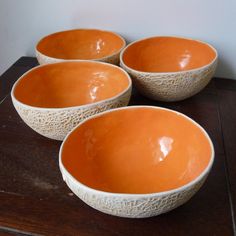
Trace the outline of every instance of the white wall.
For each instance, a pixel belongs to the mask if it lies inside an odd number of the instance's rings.
[[[10,65],[20,57],[24,55],[33,56],[35,43],[43,36],[53,32],[73,28],[98,28],[110,30],[118,32],[130,41],[149,36],[158,35],[175,35],[191,37],[207,41],[217,48],[220,56],[220,62],[218,67],[217,76],[232,78],[236,79],[236,0],[40,0],[0,0],[0,74],[4,72]]]

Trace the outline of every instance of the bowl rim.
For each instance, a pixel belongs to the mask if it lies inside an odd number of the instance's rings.
[[[92,28],[75,28],[73,29],[64,30],[60,31],[57,31],[53,33],[46,35],[40,39],[37,43],[35,47],[35,52],[44,56],[52,60],[53,60],[72,61],[77,60],[77,61],[90,60],[96,61],[105,60],[110,58],[121,52],[126,46],[126,41],[122,36],[115,32],[107,30]],[[74,31],[81,31],[79,30],[94,31],[94,30],[97,31],[103,32],[110,33],[114,35],[120,39],[123,43],[122,47],[118,50],[115,52],[111,54],[100,58],[82,59],[69,59],[54,57],[49,56],[43,53],[39,50],[38,49],[38,45],[46,38],[52,35]]]
[[[179,74],[189,72],[193,72],[204,69],[208,67],[216,62],[218,58],[218,53],[216,49],[210,44],[201,40],[195,39],[188,37],[177,36],[171,35],[155,35],[157,36],[146,37],[132,42],[122,49],[121,53],[120,54],[120,66],[123,68],[136,73],[141,73],[145,75],[156,75],[175,74]],[[172,38],[183,39],[193,41],[204,44],[205,45],[212,49],[215,53],[215,56],[213,60],[209,63],[203,66],[187,70],[178,71],[174,72],[147,72],[139,70],[134,69],[125,64],[123,60],[123,55],[126,50],[131,46],[136,43],[150,39],[157,38],[164,38],[162,37]]]
[[[91,107],[117,99],[121,96],[123,95],[130,90],[132,90],[132,81],[128,73],[123,69],[122,68],[112,64],[98,61],[83,60],[77,61],[79,60],[72,60],[68,61],[65,61],[52,63],[39,65],[32,68],[19,77],[15,83],[13,85],[11,91],[11,97],[14,103],[15,102],[16,102],[27,109],[30,109],[44,111],[60,111],[76,109],[87,108]],[[54,65],[61,64],[65,64],[68,63],[78,63],[78,64],[82,63],[101,64],[106,66],[115,68],[121,71],[126,77],[128,81],[128,85],[127,86],[124,90],[112,97],[95,102],[76,106],[60,107],[39,107],[26,104],[20,101],[16,98],[14,93],[17,85],[24,77],[33,71],[39,68]]]
[[[140,197],[152,197],[163,196],[183,191],[193,186],[203,179],[203,178],[207,176],[211,169],[215,158],[215,154],[214,147],[213,143],[210,137],[204,128],[194,120],[186,115],[180,112],[170,109],[162,107],[156,106],[139,105],[135,106],[130,106],[117,108],[105,111],[94,115],[87,118],[80,123],[69,132],[65,137],[60,147],[59,154],[59,167],[64,180],[64,174],[71,179],[78,187],[78,188],[82,188],[89,192],[93,192],[94,194],[103,195],[114,197],[123,197],[127,198]],[[121,110],[135,109],[138,108],[149,108],[158,110],[162,110],[174,113],[188,120],[200,129],[208,140],[211,150],[211,154],[210,159],[207,165],[203,171],[195,178],[193,180],[182,186],[177,188],[165,191],[156,192],[152,193],[121,193],[109,192],[92,188],[82,183],[78,180],[67,170],[62,161],[62,153],[65,143],[70,135],[78,128],[85,123],[90,120],[104,115],[105,114]]]

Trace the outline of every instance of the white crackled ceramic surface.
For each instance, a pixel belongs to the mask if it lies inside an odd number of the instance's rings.
[[[174,209],[188,201],[200,188],[204,182],[207,177],[207,174],[200,180],[191,186],[187,187],[182,190],[173,191],[169,193],[159,194],[143,194],[138,195],[126,194],[111,194],[90,189],[83,185],[78,183],[64,168],[60,163],[60,168],[64,180],[73,193],[77,196],[83,201],[90,206],[104,213],[116,216],[132,218],[145,218],[159,215],[165,213]]]
[[[36,50],[35,49],[36,53],[36,57],[40,65],[52,63],[67,61],[71,61],[70,60],[62,59],[60,59],[49,57],[43,54]],[[112,64],[117,65],[119,65],[120,57],[120,50],[119,52],[107,57],[99,59],[93,59],[93,61],[98,61]],[[72,60],[75,61],[84,61],[83,60],[78,60],[80,59],[76,60]]]
[[[128,105],[130,99],[131,93],[131,86],[126,92],[118,97],[111,99],[107,101],[102,101],[95,104],[91,104],[80,107],[81,106],[63,109],[43,109],[26,106],[13,98],[13,104],[18,113],[25,123],[35,131],[40,134],[46,137],[57,140],[63,140],[68,133],[83,120],[88,117],[98,113],[104,111],[114,108],[120,107]]]
[[[199,128],[203,130],[210,143],[212,152],[210,160],[207,166],[199,176],[185,185],[178,188],[167,191],[154,193],[142,194],[132,194],[108,192],[95,189],[82,183],[69,172],[63,163],[62,158],[63,146],[67,139],[73,131],[66,137],[60,149],[59,160],[59,166],[63,179],[74,194],[91,207],[107,214],[110,214],[115,216],[133,218],[143,218],[150,217],[162,214],[172,210],[185,203],[198,191],[205,181],[211,169],[214,158],[214,149],[209,137],[201,127],[189,118],[187,118],[196,124]],[[78,130],[79,126],[94,118],[101,116],[110,112],[111,111],[107,111],[89,118],[83,122],[73,130]],[[127,107],[112,110],[111,112],[118,110],[131,109],[136,107]],[[142,106],[138,107],[144,107],[158,109],[158,107]],[[168,109],[159,108],[159,109],[168,110]]]
[[[60,169],[64,180],[73,193],[77,196],[83,201],[90,206],[104,213],[112,215],[121,217],[134,218],[145,218],[159,215],[165,213],[174,209],[187,202],[200,188],[205,181],[208,173],[198,181],[190,186],[186,187],[181,190],[171,191],[169,193],[145,194],[134,195],[130,194],[111,194],[104,192],[98,191],[88,188],[77,181],[70,175],[60,163]]]
[[[131,76],[134,84],[140,92],[145,96],[151,99],[155,100],[171,102],[172,101],[178,101],[183,100],[196,94],[202,90],[211,80],[215,72],[217,65],[217,53],[214,48],[207,44],[210,47],[216,52],[216,56],[212,62],[206,65],[196,69],[179,71],[177,72],[160,72],[144,72],[134,69],[130,67],[125,64],[122,58],[125,50],[131,45],[139,42],[143,40],[139,40],[129,45],[121,52],[120,59],[120,66],[128,72]]]

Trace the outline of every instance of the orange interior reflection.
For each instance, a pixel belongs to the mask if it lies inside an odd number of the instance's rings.
[[[204,43],[194,40],[187,39],[174,37],[154,37],[139,41],[131,45],[124,51],[123,56],[123,61],[125,65],[133,69],[144,72],[175,72],[189,70],[194,69],[210,64],[216,57],[216,53],[214,49],[208,45]]]
[[[62,151],[62,163],[69,173],[82,183],[94,189],[117,193],[152,193],[170,190],[183,186],[199,176],[209,163],[212,153],[211,145],[203,131],[191,121],[184,117],[173,112],[159,109],[139,107],[135,108],[112,111],[96,118],[91,119],[84,123],[71,133],[65,142]]]
[[[50,57],[61,59],[97,59],[112,55],[120,50],[125,44],[123,39],[117,35],[111,32],[98,30],[88,29],[78,29],[76,30],[72,30],[55,33],[47,36],[42,39],[38,44],[36,48],[41,53]]]
[[[96,62],[65,62],[61,63],[49,64],[34,69],[22,77],[18,82],[14,90],[14,95],[16,99],[25,104],[37,107],[50,108],[58,108],[76,106],[92,103],[113,97],[124,91],[129,85],[129,80],[127,74],[117,67],[112,66],[109,64],[104,64]]]

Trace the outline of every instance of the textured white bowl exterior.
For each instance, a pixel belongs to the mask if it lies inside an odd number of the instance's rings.
[[[49,57],[41,53],[36,49],[36,57],[39,63],[39,64],[44,65],[42,64],[47,64],[66,61],[70,61],[72,60],[65,59],[61,59]],[[120,65],[119,64],[120,53],[123,48],[122,46],[122,49],[118,52],[110,56],[105,57],[100,59],[93,59],[93,61],[98,61],[112,64],[116,65]],[[85,60],[76,59],[78,60],[73,59],[73,61],[83,61]]]
[[[129,80],[129,84],[126,90],[116,96],[109,99],[103,100],[98,102],[85,105],[72,107],[62,108],[42,108],[30,106],[22,103],[15,98],[14,93],[14,88],[17,82],[15,84],[12,89],[11,94],[13,104],[16,110],[24,122],[30,127],[38,133],[46,137],[57,140],[63,140],[68,133],[76,126],[82,121],[86,118],[90,116],[110,109],[124,106],[128,105],[130,99],[132,88],[132,83],[127,73],[127,77]],[[25,74],[17,80],[19,81]],[[29,73],[30,71],[25,73]]]
[[[128,72],[131,76],[134,84],[141,94],[151,99],[156,100],[169,102],[174,101],[178,101],[183,100],[196,94],[202,90],[211,80],[215,72],[217,65],[217,52],[211,45],[207,44],[210,47],[215,51],[216,55],[215,59],[209,64],[203,67],[191,70],[177,72],[163,73],[158,73],[150,72],[152,73],[138,71],[131,68],[126,65],[123,61],[122,57],[125,50],[131,45],[141,40],[139,40],[130,44],[121,52],[120,57],[120,66]]]
[[[212,151],[211,159],[206,169],[195,179],[189,183],[177,189],[172,190],[164,192],[149,194],[125,194],[113,193],[105,192],[93,189],[81,183],[77,180],[67,171],[62,162],[61,155],[63,147],[63,144],[61,145],[59,157],[59,164],[60,170],[62,174],[63,179],[74,194],[76,195],[83,201],[90,206],[102,212],[112,215],[121,217],[136,218],[143,218],[155,216],[162,214],[174,209],[188,201],[194,194],[198,191],[205,181],[211,169],[214,159],[214,148],[210,138],[204,129],[199,125],[191,119],[184,115],[180,113],[176,112],[177,113],[185,117],[186,117],[199,127],[204,132],[210,143]],[[111,111],[107,111],[100,114],[91,117],[82,122],[83,123],[93,118],[101,115]],[[132,105],[131,107],[121,108],[115,109],[113,110],[124,109],[132,109]],[[154,107],[153,108],[159,109],[170,110],[169,109]],[[64,142],[66,141],[66,137]],[[69,136],[70,134],[66,135]]]

